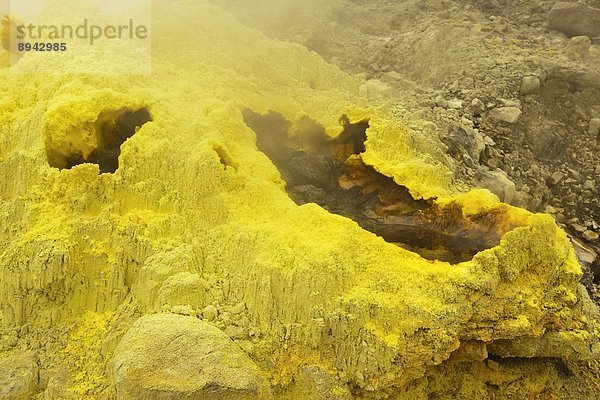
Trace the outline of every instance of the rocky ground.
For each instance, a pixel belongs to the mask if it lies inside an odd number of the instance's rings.
[[[600,303],[600,200],[600,2],[561,3],[554,1],[474,0],[456,1],[448,0],[368,1],[364,0],[300,1],[295,0],[246,2],[235,0],[215,0],[245,23],[258,28],[270,36],[303,44],[348,72],[363,75],[367,81],[362,91],[366,97],[387,99],[399,114],[413,113],[434,123],[442,141],[448,146],[447,153],[454,159],[458,180],[469,186],[483,186],[493,191],[504,201],[533,211],[550,213],[571,236],[586,270],[584,283],[596,301]]]

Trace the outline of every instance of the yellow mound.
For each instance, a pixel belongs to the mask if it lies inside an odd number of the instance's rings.
[[[586,399],[597,389],[597,369],[581,367],[600,356],[598,315],[579,282],[582,273],[567,237],[547,215],[536,215],[501,204],[487,190],[458,194],[441,154],[420,152],[407,139],[408,129],[385,110],[358,98],[359,82],[300,46],[272,40],[241,25],[206,1],[155,1],[153,5],[152,73],[148,75],[92,74],[114,61],[109,53],[98,59],[95,49],[77,48],[78,61],[89,68],[90,73],[59,74],[69,55],[26,54],[11,70],[0,69],[0,173],[0,324],[2,331],[1,356],[26,360],[3,369],[14,375],[14,368],[27,369],[33,353],[42,372],[29,375],[27,384],[0,387],[11,398],[130,398],[137,388],[118,393],[117,388],[151,384],[128,373],[123,379],[113,359],[126,360],[120,340],[140,316],[161,312],[199,318],[221,329],[250,357],[273,388],[269,392],[246,384],[239,398],[426,398],[429,392],[446,399],[459,394],[483,399],[496,389],[520,398],[540,392]],[[334,137],[340,133],[339,117],[344,114],[353,122],[370,119],[365,163],[409,189],[414,198],[437,198],[438,205],[460,204],[464,216],[496,211],[498,231],[510,226],[499,246],[477,254],[472,261],[454,265],[425,259],[361,229],[354,221],[329,213],[315,204],[297,206],[289,199],[279,172],[265,155],[257,150],[255,133],[245,125],[242,113],[246,108],[262,114],[274,110],[296,125],[307,115]],[[98,130],[110,132],[123,117],[145,109],[152,118],[122,145],[116,172],[99,174],[99,165],[83,164],[67,169],[77,156],[88,160],[99,146]],[[156,386],[170,388],[158,398],[180,398],[191,383],[173,381],[151,369],[185,367],[189,340],[173,341],[163,358],[153,353],[148,375],[166,380]],[[165,340],[160,324],[151,334],[147,324],[127,337],[138,346],[149,334],[148,343]],[[225,379],[220,379],[216,398],[232,398]],[[561,373],[551,360],[558,360],[577,373]],[[460,376],[461,385],[447,384],[446,376]],[[152,388],[139,386],[151,397]]]

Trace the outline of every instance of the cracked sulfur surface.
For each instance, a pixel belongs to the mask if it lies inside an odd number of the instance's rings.
[[[579,282],[582,272],[569,241],[550,217],[507,206],[486,190],[458,191],[438,138],[418,136],[419,121],[399,121],[383,106],[359,98],[360,82],[299,45],[267,39],[203,0],[153,3],[153,59],[151,75],[39,74],[13,72],[40,64],[47,70],[58,69],[62,60],[29,53],[9,69],[0,69],[0,277],[0,359],[0,392],[9,398],[212,399],[222,398],[361,399],[467,398],[544,396],[589,399],[598,393],[599,314]],[[345,115],[349,125],[369,120],[361,163],[406,190],[403,196],[427,203],[448,218],[476,222],[498,240],[469,256],[467,261],[453,264],[391,244],[347,217],[329,211],[313,202],[299,205],[287,195],[285,177],[258,143],[259,137],[243,117],[247,109],[262,116],[274,111],[290,124],[285,130],[299,142],[315,126],[332,139],[345,132],[339,117]],[[100,60],[90,51],[89,67],[111,62],[110,54]]]

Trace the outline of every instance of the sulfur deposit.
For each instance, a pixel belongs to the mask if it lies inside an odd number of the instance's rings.
[[[597,398],[600,391],[600,315],[581,284],[582,271],[568,238],[549,215],[531,213],[502,203],[487,190],[464,191],[437,137],[416,135],[419,120],[401,121],[383,105],[360,97],[362,81],[345,73],[302,46],[265,38],[207,1],[153,1],[152,74],[35,74],[32,67],[58,71],[67,60],[31,53],[0,70],[0,330],[0,399],[258,399]],[[499,237],[498,242],[464,262],[450,263],[413,252],[363,229],[354,219],[334,213],[312,202],[299,205],[288,196],[284,172],[257,145],[258,134],[246,118],[249,112],[262,116],[274,112],[287,122],[284,133],[299,147],[315,130],[334,140],[349,126],[368,121],[362,162],[444,216],[484,226]],[[90,72],[112,62],[110,53],[101,58],[91,51],[85,60]]]

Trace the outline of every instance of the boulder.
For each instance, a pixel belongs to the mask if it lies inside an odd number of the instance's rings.
[[[567,133],[564,127],[556,123],[549,121],[542,121],[538,124],[529,124],[526,129],[526,141],[535,156],[542,158],[547,159],[555,159],[564,157],[566,150],[566,141]],[[556,173],[552,178],[553,185],[556,184],[565,176],[560,173]]]
[[[194,317],[171,314],[156,314],[140,317],[124,336],[116,349],[114,359],[114,376],[118,398],[122,400],[174,400],[178,399],[195,400],[215,400],[219,399],[236,400],[259,399],[271,398],[269,386],[259,369],[250,359],[225,333],[213,326]]]
[[[516,187],[515,183],[511,181],[505,172],[499,169],[492,171],[482,171],[479,175],[479,185],[482,187],[487,189],[499,197],[502,202],[509,203],[514,199],[516,191]]]
[[[485,110],[485,106],[483,102],[479,99],[478,98],[474,98],[471,102],[471,108],[474,115],[481,115]]]
[[[522,113],[519,107],[500,107],[500,108],[496,108],[490,111],[490,116],[495,120],[500,122],[504,122],[510,124],[515,124]]]
[[[522,81],[521,88],[521,94],[526,95],[534,93],[538,91],[541,85],[541,83],[540,79],[536,76],[525,76]]]
[[[465,124],[451,123],[448,127],[447,135],[441,140],[448,146],[450,155],[457,156],[463,152],[466,152],[470,158],[476,162],[479,162],[481,155],[485,148],[485,142],[483,136],[478,131],[467,126]]]
[[[28,400],[33,398],[38,385],[38,369],[34,354],[29,352],[24,353],[16,350],[0,354],[0,399],[7,400]]]
[[[568,80],[574,90],[581,91],[591,89],[600,89],[600,72],[594,71],[581,71],[569,75]]]
[[[550,12],[548,20],[548,28],[563,33],[569,37],[580,36],[587,36],[591,38],[595,38],[600,36],[600,8],[591,7],[583,4],[560,2],[554,6]]]
[[[567,44],[565,49],[565,53],[569,58],[573,60],[578,61],[585,59],[589,52],[592,43],[589,37],[585,36],[577,36],[572,38]]]
[[[592,266],[598,257],[598,254],[595,249],[587,245],[587,244],[575,237],[571,238],[571,240],[577,257],[583,266],[588,267],[588,268]]]

